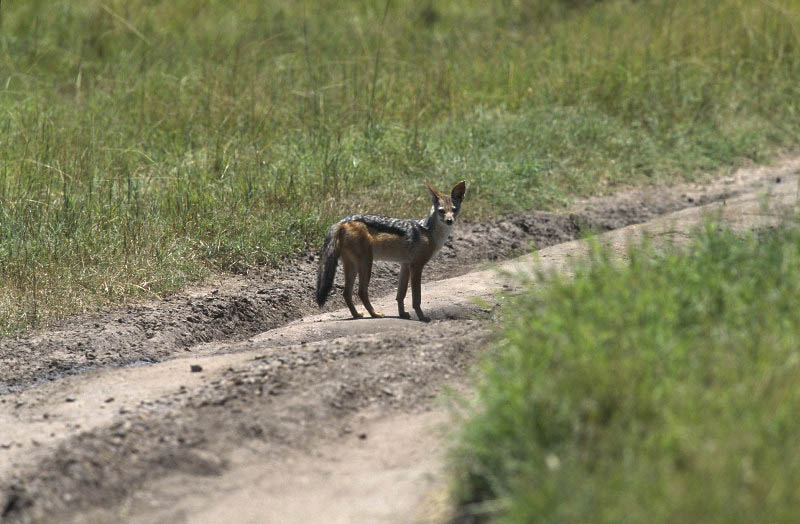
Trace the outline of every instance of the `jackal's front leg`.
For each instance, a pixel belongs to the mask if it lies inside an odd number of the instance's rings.
[[[421,309],[421,281],[422,265],[418,266],[410,266],[410,275],[412,290],[412,306],[416,313],[420,321],[427,322],[431,319],[425,315]]]
[[[406,296],[409,280],[409,264],[401,264],[400,274],[398,288],[396,299],[398,304],[398,313],[400,318],[410,319],[410,314],[404,310],[404,301]]]

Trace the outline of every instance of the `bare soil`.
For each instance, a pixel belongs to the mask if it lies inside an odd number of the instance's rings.
[[[459,223],[443,252],[424,269],[423,308],[435,320],[429,324],[395,318],[349,321],[337,295],[321,315],[313,300],[316,254],[298,256],[279,269],[223,278],[165,299],[67,319],[41,332],[0,342],[0,480],[0,520],[12,522],[153,522],[384,521],[442,519],[438,498],[443,441],[440,426],[448,422],[438,398],[447,384],[462,388],[474,359],[489,339],[499,290],[509,286],[494,271],[473,269],[534,249],[560,267],[576,254],[578,243],[564,244],[592,231],[608,231],[705,204],[746,201],[753,211],[760,187],[793,199],[800,159],[790,157],[769,168],[745,169],[707,183],[629,191],[575,203],[570,212],[518,214],[480,223]],[[379,264],[369,290],[385,313],[393,314],[397,267]],[[684,215],[678,212],[661,230],[672,231]],[[541,250],[561,243],[562,251]]]

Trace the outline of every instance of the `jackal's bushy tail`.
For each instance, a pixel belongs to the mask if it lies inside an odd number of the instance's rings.
[[[319,262],[317,275],[316,294],[316,300],[319,306],[323,306],[332,288],[339,258],[338,233],[339,224],[335,224],[329,229],[324,241]]]

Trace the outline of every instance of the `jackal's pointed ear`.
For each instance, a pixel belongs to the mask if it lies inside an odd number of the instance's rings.
[[[429,190],[430,193],[432,198],[433,205],[436,206],[438,205],[439,201],[442,197],[441,193],[432,186],[426,181],[424,181],[425,184]]]
[[[466,191],[466,186],[465,181],[462,180],[454,187],[451,193],[451,199],[460,201],[464,198]]]

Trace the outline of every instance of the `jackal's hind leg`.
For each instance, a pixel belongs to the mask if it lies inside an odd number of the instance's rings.
[[[363,257],[359,262],[358,270],[359,280],[359,297],[370,315],[374,318],[380,318],[385,316],[381,313],[376,312],[370,302],[368,294],[368,288],[371,276],[373,260],[372,255],[370,254]]]
[[[355,318],[362,318],[363,316],[355,307],[352,297],[353,293],[354,284],[357,273],[355,265],[348,257],[342,257],[344,278],[345,280],[344,292],[343,293],[344,299],[354,319]]]

